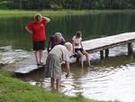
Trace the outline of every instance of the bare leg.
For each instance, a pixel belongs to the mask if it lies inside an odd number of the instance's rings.
[[[91,65],[89,57],[89,54],[85,51],[83,51],[83,52],[86,57],[88,64],[89,68]]]
[[[81,67],[83,68],[84,67],[83,62],[83,58],[81,56]]]
[[[60,80],[58,79],[56,79],[56,88],[58,91],[60,84]]]
[[[51,86],[54,90],[55,86],[54,88],[54,83],[55,79],[53,78],[51,78]]]
[[[42,63],[44,62],[42,62],[43,56],[43,50],[39,50],[39,62]]]
[[[34,53],[35,55],[37,65],[38,63],[39,65],[38,54],[39,52],[38,51],[34,51],[36,52]]]
[[[83,55],[80,51],[76,52],[79,54],[81,62],[81,66],[83,69]]]

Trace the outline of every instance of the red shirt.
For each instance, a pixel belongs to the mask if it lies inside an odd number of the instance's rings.
[[[33,21],[28,24],[27,27],[33,32],[32,37],[33,41],[45,41],[46,39],[46,30],[47,22],[43,17],[41,22]]]

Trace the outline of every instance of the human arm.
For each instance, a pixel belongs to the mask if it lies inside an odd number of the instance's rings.
[[[75,45],[74,36],[72,39],[72,44],[73,52],[75,55]]]
[[[74,41],[72,42],[73,48],[73,52],[75,55],[75,45]]]
[[[70,63],[67,61],[65,61],[66,66],[67,70],[66,72],[67,72],[66,76],[65,74],[66,78],[69,77],[70,71]]]
[[[66,73],[67,71],[66,77],[68,77],[70,72],[70,60],[69,56],[70,58],[68,47],[67,46],[69,45],[65,45],[66,47],[64,51],[63,49],[63,53],[62,56],[64,63],[65,61],[66,69]]]
[[[82,41],[81,43],[80,41],[81,47],[83,49]]]
[[[26,31],[30,33],[31,35],[33,33],[32,30],[29,29],[28,26],[25,26]]]
[[[83,49],[82,40],[82,36],[80,39],[80,44],[82,49]]]
[[[51,20],[51,19],[47,17],[43,16],[42,16],[47,22],[48,24]]]

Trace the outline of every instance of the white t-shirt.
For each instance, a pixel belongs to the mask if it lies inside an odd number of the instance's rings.
[[[77,36],[73,36],[73,38],[72,39],[75,45],[74,48],[81,48],[82,46],[81,45],[82,37],[78,38],[75,37]]]
[[[61,45],[57,45],[48,53],[53,54],[54,54],[60,59],[60,63],[63,61],[68,61],[69,63],[69,52],[65,46]]]

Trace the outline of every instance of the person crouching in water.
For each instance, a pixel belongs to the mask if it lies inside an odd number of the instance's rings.
[[[46,65],[45,69],[46,67],[45,71],[46,70],[45,74],[46,76],[51,78],[51,86],[54,90],[55,87],[54,84],[56,80],[56,89],[58,89],[60,84],[61,74],[62,76],[62,70],[61,65],[63,61],[64,61],[66,65],[67,71],[66,77],[68,77],[70,72],[70,67],[69,58],[69,54],[67,54],[71,51],[72,47],[72,44],[69,42],[67,42],[63,45],[58,45],[54,46],[54,47],[49,53],[46,61]]]

